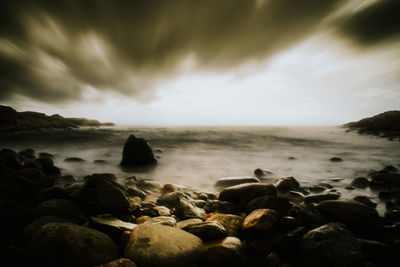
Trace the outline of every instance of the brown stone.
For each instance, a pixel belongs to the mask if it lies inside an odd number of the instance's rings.
[[[223,225],[225,229],[228,236],[237,236],[243,222],[244,218],[240,216],[229,214],[224,214],[216,213],[206,220],[209,221],[216,221]]]
[[[151,217],[149,216],[141,216],[137,218],[136,217],[135,223],[137,224],[141,224],[151,219]]]
[[[274,210],[268,209],[258,209],[253,211],[244,219],[244,220],[242,224],[242,230],[248,232],[246,231],[265,232],[269,232],[273,230],[276,226],[279,219],[279,215]]]

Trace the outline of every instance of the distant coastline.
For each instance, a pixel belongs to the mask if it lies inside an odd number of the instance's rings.
[[[0,105],[0,133],[13,132],[38,131],[57,129],[71,129],[88,126],[90,127],[109,126],[115,126],[115,124],[110,122],[101,122],[97,120],[92,119],[80,118],[64,118],[63,116],[56,114],[49,116],[43,113],[35,112],[31,111],[19,112],[12,108],[12,107]]]
[[[347,128],[351,131],[356,131],[360,134],[365,134],[383,137],[391,139],[400,138],[400,111],[396,110],[391,111],[387,111],[374,116],[362,119],[356,122],[352,122],[342,125]]]

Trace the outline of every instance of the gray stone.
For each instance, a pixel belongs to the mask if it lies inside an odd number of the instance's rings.
[[[193,199],[186,194],[181,192],[171,192],[173,193],[168,193],[161,196],[157,201],[157,205],[163,205],[171,209],[175,209],[175,213],[174,213],[177,217],[181,219],[196,218],[204,219],[205,215],[205,211],[203,209],[196,207]]]
[[[162,225],[146,224],[141,224],[132,231],[125,249],[124,257],[129,258],[139,266],[143,267],[162,266],[189,266],[199,257],[200,257],[204,250],[203,242],[197,237],[180,229]]]
[[[252,177],[222,177],[224,178],[219,178],[215,184],[215,187],[219,188],[223,188],[232,186],[245,183],[260,183],[260,181],[258,178]]]
[[[174,227],[176,226],[176,219],[172,217],[166,216],[156,216],[158,217],[154,217],[149,220],[146,221],[145,224],[157,224],[169,226]]]

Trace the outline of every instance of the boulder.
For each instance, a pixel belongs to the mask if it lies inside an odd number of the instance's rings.
[[[376,227],[379,220],[379,215],[375,209],[364,205],[356,201],[350,200],[329,200],[320,202],[317,206],[318,209],[325,218],[331,221],[338,221],[343,223],[347,225],[355,231],[366,230],[370,230]]]
[[[51,222],[45,225],[31,238],[27,244],[27,250],[33,262],[37,266],[89,266],[101,264],[118,258],[118,248],[108,236],[96,230],[70,223]]]
[[[16,152],[9,149],[1,149],[0,152],[0,163],[8,167],[9,168],[16,170],[20,170],[22,166],[22,160]]]
[[[248,202],[258,197],[263,196],[277,196],[277,191],[274,185],[270,184],[258,183],[245,183],[239,185],[228,187],[224,189],[220,193],[218,199],[222,201],[228,201],[241,206],[245,206]]]
[[[240,216],[229,214],[222,214],[216,213],[218,214],[214,214],[205,221],[210,222],[215,221],[221,224],[225,229],[228,236],[238,236],[241,227],[244,219],[242,216]]]
[[[209,267],[232,266],[245,266],[244,246],[239,238],[233,237],[227,237],[223,239],[205,244],[205,249],[206,251],[199,261],[199,266],[203,267]]]
[[[297,180],[293,177],[286,177],[278,180],[275,184],[276,189],[279,191],[285,192],[286,191],[295,191],[299,189],[300,185]]]
[[[354,179],[351,183],[351,185],[357,188],[364,189],[368,187],[370,182],[369,181],[367,178],[363,177],[358,177]]]
[[[246,212],[249,213],[257,209],[271,209],[275,211],[281,216],[286,216],[291,206],[290,202],[286,199],[278,197],[270,196],[262,196],[257,198],[256,198],[249,202],[246,206]]]
[[[349,267],[356,266],[363,266],[364,262],[364,257],[360,246],[353,234],[347,230],[347,229],[342,223],[330,223],[310,231],[304,235],[301,242],[298,260],[299,260],[300,266],[320,266],[322,264],[327,267],[336,267],[345,266]]]
[[[21,239],[24,243],[28,241],[40,228],[49,223],[54,222],[71,222],[66,219],[55,216],[42,216],[34,221],[24,228],[21,234]]]
[[[258,178],[252,177],[222,177],[224,178],[219,178],[215,184],[215,187],[219,188],[223,188],[240,184],[247,183],[260,183],[260,181]]]
[[[186,231],[200,238],[204,242],[206,242],[215,240],[223,238],[227,236],[225,229],[221,224],[215,221],[211,221],[213,222],[201,222],[197,224],[191,224],[185,227],[181,228],[181,229]]]
[[[77,198],[79,205],[83,211],[90,215],[109,213],[118,217],[123,217],[129,212],[130,204],[127,194],[124,187],[116,182],[106,175],[98,174],[93,174],[93,175],[86,177],[86,182],[77,195]]]
[[[197,237],[180,229],[162,225],[146,224],[142,224],[134,229],[131,234],[125,248],[124,257],[129,258],[139,266],[143,267],[162,266],[190,266],[196,259],[202,255],[204,247],[202,241]]]
[[[248,233],[251,234],[258,235],[261,233],[269,233],[273,231],[277,225],[278,221],[279,221],[279,217],[278,213],[273,210],[269,209],[256,209],[251,212],[244,220],[242,224],[242,232],[246,234]]]
[[[137,138],[133,135],[130,135],[126,141],[124,145],[122,156],[122,160],[120,164],[122,166],[140,166],[144,165],[153,164],[157,162],[152,151],[152,150],[146,140],[142,138]]]
[[[36,160],[36,162],[40,164],[41,168],[44,173],[44,174],[51,175],[55,175],[57,176],[61,174],[61,172],[59,168],[55,166],[52,159],[48,157],[43,157]]]

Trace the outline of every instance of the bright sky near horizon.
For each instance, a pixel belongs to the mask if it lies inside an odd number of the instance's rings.
[[[52,114],[57,113],[67,117],[85,117],[129,125],[336,125],[373,115],[387,110],[400,109],[400,17],[400,2],[394,0],[372,1],[308,0],[295,2],[287,1],[192,1],[127,1],[118,6],[112,1],[62,1],[58,2],[28,1],[26,9],[21,2],[3,1],[0,5],[0,104],[9,105],[20,111],[31,110]]]

